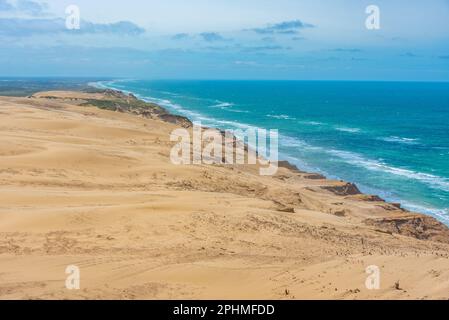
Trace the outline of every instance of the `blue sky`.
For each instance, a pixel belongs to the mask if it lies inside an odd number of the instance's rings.
[[[302,0],[164,0],[91,1],[85,0],[0,0],[0,76],[78,76],[171,79],[295,79],[318,80],[406,80],[449,81],[449,0],[326,0],[320,1]],[[81,30],[65,29],[66,7],[73,4],[81,9]],[[364,26],[367,15],[365,10],[368,5],[377,5],[380,10],[380,30],[369,30]]]

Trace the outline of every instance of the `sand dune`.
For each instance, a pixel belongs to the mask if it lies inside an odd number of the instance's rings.
[[[0,98],[0,273],[0,299],[226,299],[250,298],[285,299],[383,299],[449,299],[449,229],[432,218],[405,211],[376,197],[359,194],[353,185],[283,167],[274,178],[258,176],[256,168],[249,166],[174,166],[169,160],[171,145],[168,134],[180,124],[186,124],[183,119],[170,117],[159,112],[131,114],[126,110],[111,111],[85,105],[89,99],[107,99],[106,95],[71,92],[46,92],[30,98]],[[66,290],[66,265],[77,265],[81,271],[81,290]],[[367,290],[365,268],[376,264],[381,270],[381,289]]]

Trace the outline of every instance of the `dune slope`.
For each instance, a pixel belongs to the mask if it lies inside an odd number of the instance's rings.
[[[412,299],[449,299],[449,229],[431,217],[405,211],[376,197],[360,194],[354,185],[299,171],[285,163],[275,177],[261,177],[255,167],[214,165],[176,166],[169,161],[171,131],[179,126],[188,127],[188,120],[170,115],[154,106],[139,105],[139,110],[123,108],[123,101],[134,103],[136,98],[113,93],[45,92],[29,98],[0,98],[0,285],[0,299],[229,299],[233,298],[296,299]],[[67,290],[65,286],[67,265],[77,265],[81,272],[81,290]],[[366,267],[377,265],[380,271],[380,290],[368,290],[365,285]],[[97,108],[99,101],[107,101],[102,108]]]

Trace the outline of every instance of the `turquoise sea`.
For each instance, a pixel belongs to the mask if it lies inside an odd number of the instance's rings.
[[[163,81],[120,80],[96,83],[97,85],[131,92],[143,99],[158,103],[174,113],[184,115],[205,125],[228,129],[242,128],[253,126],[269,129],[280,129],[280,157],[293,163],[303,170],[319,172],[329,177],[355,182],[363,192],[379,195],[390,201],[399,202],[408,209],[432,215],[449,225],[449,83],[387,82],[278,81]]]

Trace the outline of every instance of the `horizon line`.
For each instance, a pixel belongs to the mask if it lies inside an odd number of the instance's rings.
[[[0,76],[0,80],[19,79],[46,79],[85,80],[111,81],[120,80],[126,80],[130,81],[134,80],[139,81],[258,81],[265,82],[263,81],[294,82],[407,82],[414,83],[412,82],[421,83],[449,83],[449,80],[407,80],[403,79],[399,80],[377,79],[300,79],[273,79],[265,78],[261,79],[253,78],[241,78],[243,79],[235,78],[153,78],[121,77],[95,76],[47,76],[41,75],[19,76]]]

